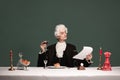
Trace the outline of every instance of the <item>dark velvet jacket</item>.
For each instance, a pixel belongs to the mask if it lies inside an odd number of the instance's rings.
[[[89,63],[84,59],[85,60],[81,60],[73,59],[73,55],[74,56],[79,53],[76,51],[76,47],[74,45],[67,43],[66,49],[65,50],[63,54],[63,58],[58,58],[56,55],[56,44],[51,45],[47,47],[47,51],[45,53],[39,54],[38,55],[38,61],[37,66],[39,67],[43,67],[44,65],[43,59],[44,60],[45,59],[49,60],[48,61],[47,65],[50,66],[52,66],[56,63],[60,63],[61,66],[73,67],[78,66],[81,64],[79,63],[83,63],[85,67],[89,66],[91,64]]]

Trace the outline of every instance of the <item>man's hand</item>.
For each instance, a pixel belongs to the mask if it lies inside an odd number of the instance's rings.
[[[91,60],[92,58],[92,53],[91,53],[87,55],[86,56],[86,60]]]
[[[46,51],[48,42],[47,41],[43,41],[42,43],[41,41],[40,48],[42,53]]]

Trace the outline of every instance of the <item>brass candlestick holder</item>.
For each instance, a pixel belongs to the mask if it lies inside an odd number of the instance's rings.
[[[13,53],[11,49],[10,52],[10,68],[7,70],[12,71],[16,70],[13,68]]]
[[[102,64],[101,66],[102,58],[102,48],[100,46],[99,56],[100,54],[99,61],[99,65],[97,69],[98,70],[102,70]]]
[[[98,70],[102,70],[102,66],[101,63],[102,59],[102,55],[100,55],[99,64],[98,68],[96,69]]]

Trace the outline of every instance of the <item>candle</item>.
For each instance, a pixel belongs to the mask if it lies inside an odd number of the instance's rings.
[[[102,48],[100,46],[100,49],[99,54],[102,55]]]
[[[10,52],[10,56],[14,55],[13,54],[11,49]]]

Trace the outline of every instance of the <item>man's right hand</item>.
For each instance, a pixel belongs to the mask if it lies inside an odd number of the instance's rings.
[[[46,51],[48,42],[47,41],[43,41],[42,43],[41,41],[40,48],[42,53],[44,53]]]

